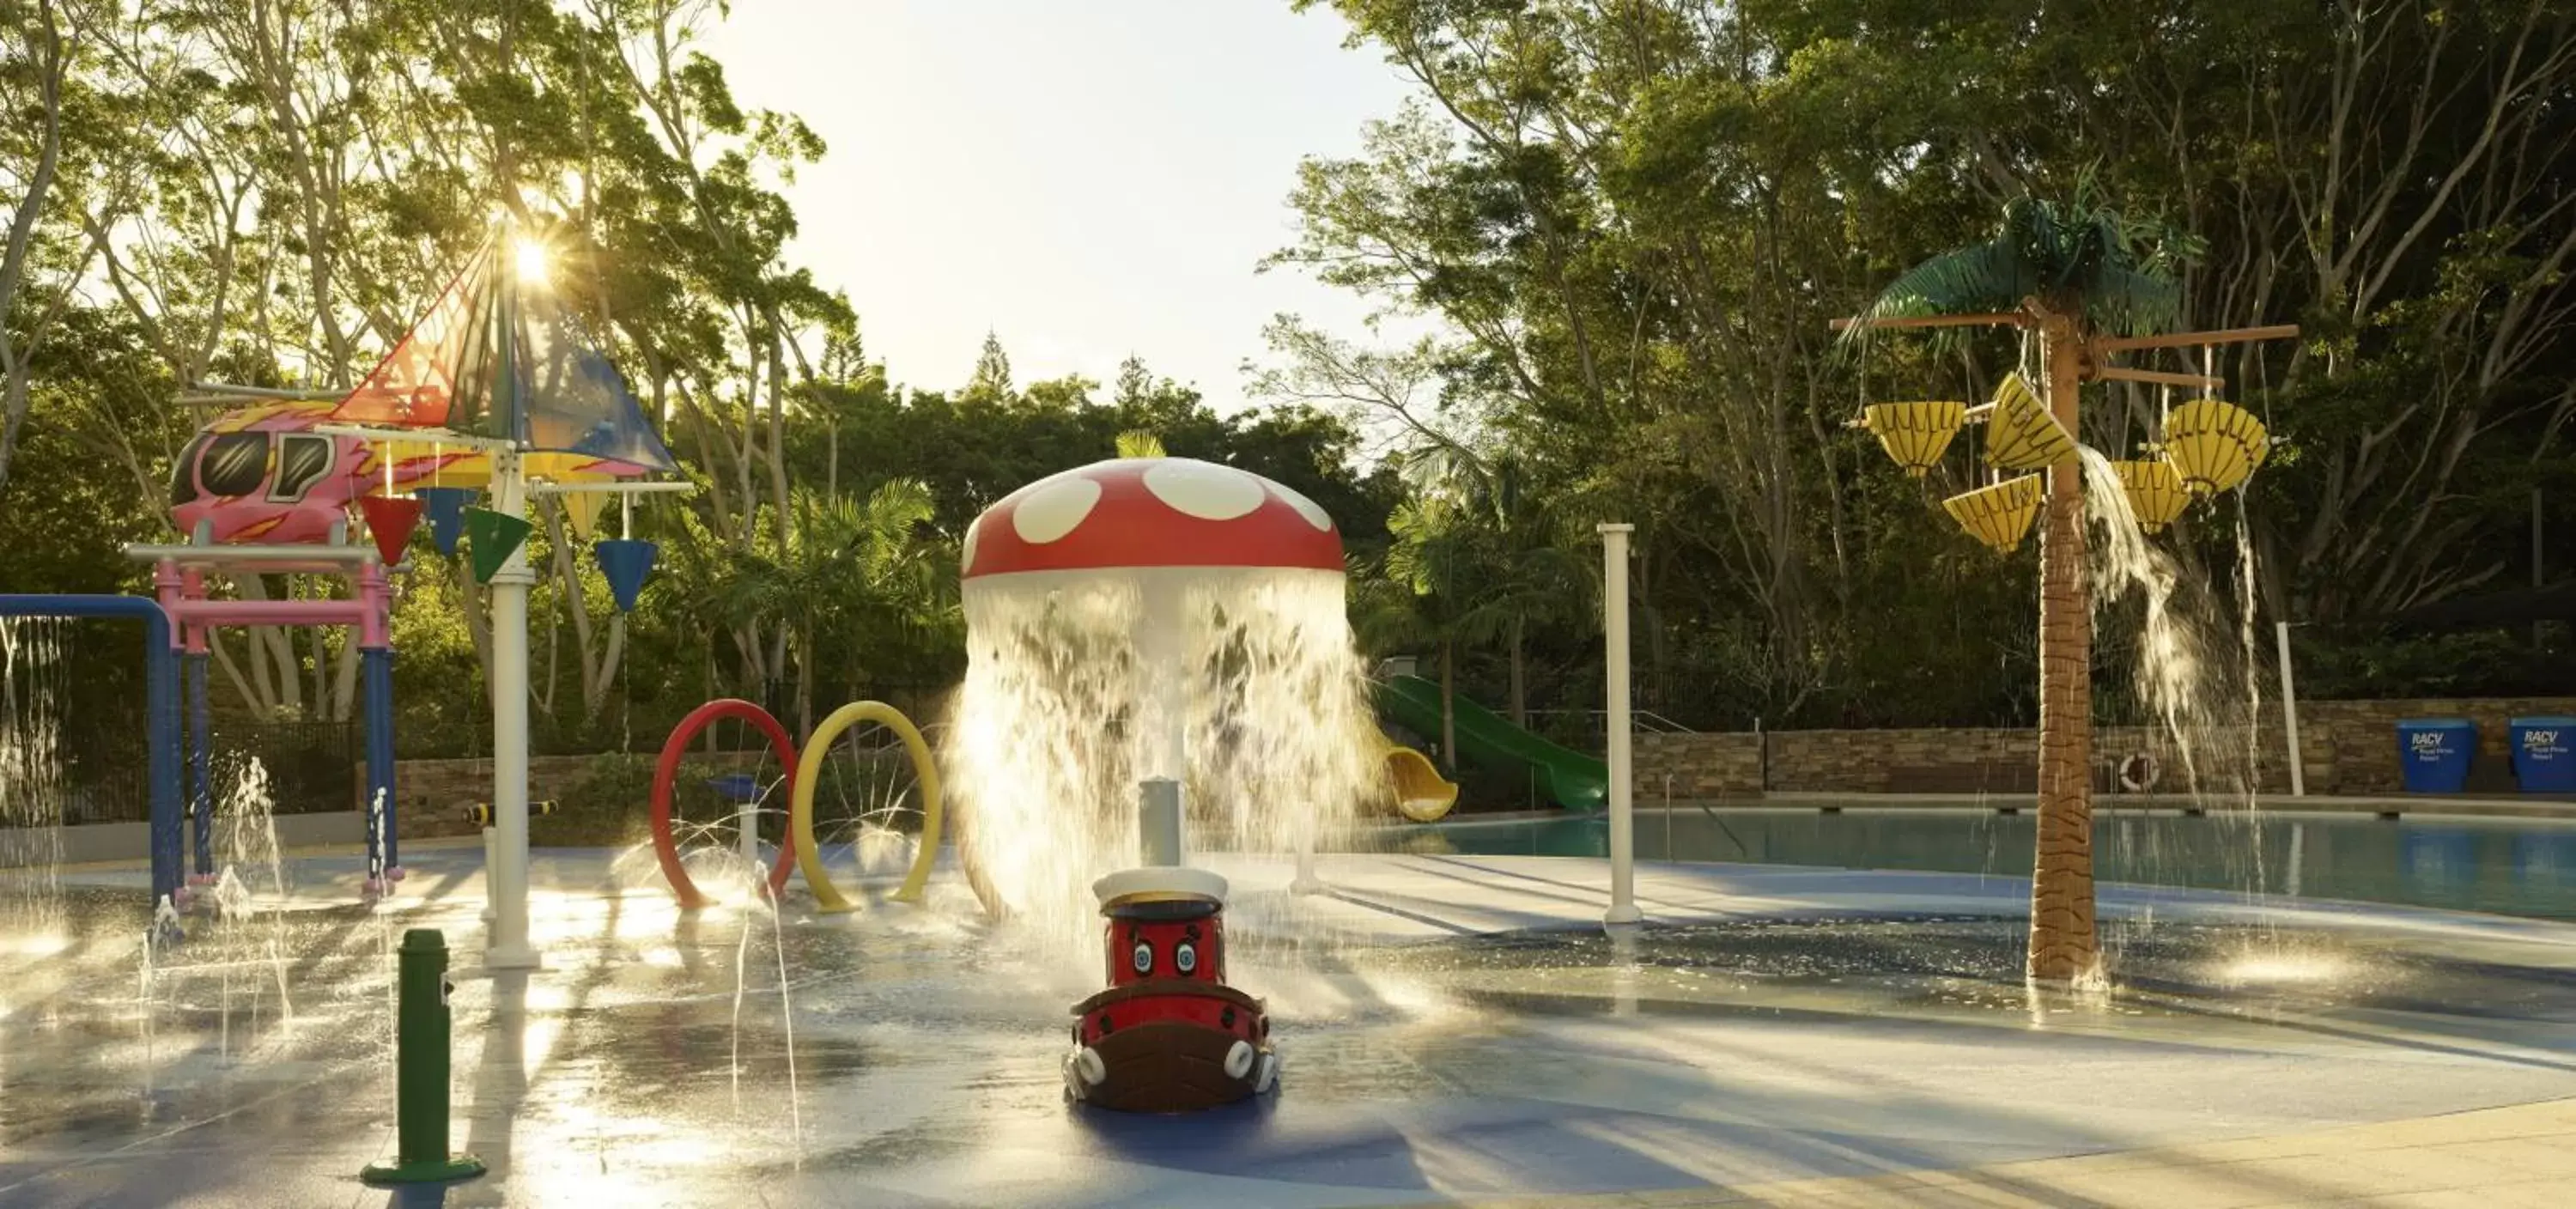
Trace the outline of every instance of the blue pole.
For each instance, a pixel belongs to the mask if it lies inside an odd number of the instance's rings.
[[[147,622],[147,642],[152,644],[147,681],[147,709],[153,721],[153,734],[149,744],[148,768],[151,781],[150,796],[153,898],[156,904],[166,897],[175,903],[184,885],[182,808],[180,798],[180,764],[184,740],[179,699],[177,658],[168,641],[151,638]]]
[[[0,617],[61,618],[119,618],[139,620],[145,627],[151,875],[153,903],[168,899],[175,902],[183,883],[180,778],[182,735],[179,703],[177,660],[168,613],[154,600],[132,596],[0,594]]]
[[[181,668],[185,685],[188,735],[187,746],[190,780],[189,813],[194,822],[194,872],[202,879],[210,879],[216,874],[212,856],[211,733],[209,707],[210,654],[200,651],[185,651],[181,656]]]
[[[392,651],[387,648],[362,648],[361,656],[366,734],[367,802],[362,804],[368,820],[370,852],[380,855],[384,868],[370,871],[377,876],[389,875],[398,864],[394,769],[395,762],[392,697]]]

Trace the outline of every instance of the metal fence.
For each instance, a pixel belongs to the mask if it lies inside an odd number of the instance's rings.
[[[348,810],[357,807],[357,779],[363,756],[362,731],[356,722],[223,723],[215,726],[211,748],[211,789],[219,811],[241,785],[254,758],[264,770],[273,814],[292,814]],[[138,722],[136,730],[122,733],[94,727],[83,737],[66,736],[60,756],[59,788],[64,825],[148,821],[149,786]],[[193,770],[183,768],[183,787],[193,790]]]
[[[280,722],[218,722],[211,743],[213,792],[219,807],[233,793],[255,758],[266,773],[273,814],[292,814],[356,809],[358,776],[363,756],[363,733],[359,723],[334,721],[288,721]]]

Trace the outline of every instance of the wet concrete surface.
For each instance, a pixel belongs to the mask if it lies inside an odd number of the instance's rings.
[[[65,877],[49,911],[15,910],[0,950],[0,1205],[1357,1205],[1701,1187],[1957,1167],[2309,1129],[2538,1101],[2576,1088],[2576,928],[2422,911],[2271,912],[2173,893],[2111,915],[2112,985],[2081,994],[2031,995],[2019,981],[2020,922],[1986,909],[2011,891],[1878,875],[1664,869],[1640,881],[1659,922],[1614,936],[1596,927],[1598,861],[1338,857],[1326,873],[1354,899],[1404,903],[1381,936],[1346,898],[1290,900],[1263,868],[1239,874],[1232,981],[1270,1000],[1286,1065],[1277,1097],[1188,1118],[1137,1118],[1068,1107],[1057,1083],[1067,1005],[1098,986],[1098,956],[984,922],[952,883],[920,909],[873,900],[856,915],[818,916],[794,893],[782,908],[683,913],[599,852],[552,852],[539,862],[535,933],[549,966],[537,974],[481,974],[479,851],[421,851],[403,898],[381,909],[354,905],[355,861],[308,858],[246,918],[192,921],[190,939],[145,961],[142,899],[125,872]],[[392,948],[407,927],[440,927],[455,953],[454,1144],[492,1164],[492,1175],[439,1189],[369,1190],[355,1174],[393,1152]],[[1498,911],[1554,928],[1478,935]]]

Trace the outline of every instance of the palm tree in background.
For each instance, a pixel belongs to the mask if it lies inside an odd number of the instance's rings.
[[[1489,641],[1503,633],[1511,614],[1492,589],[1494,581],[1489,535],[1477,527],[1475,518],[1454,495],[1422,495],[1399,506],[1389,518],[1390,542],[1378,576],[1362,577],[1354,621],[1363,641],[1374,647],[1429,645],[1438,651],[1442,721],[1439,755],[1453,769],[1457,763],[1455,712],[1455,660],[1458,646]]]
[[[716,611],[732,620],[756,617],[787,621],[797,669],[796,709],[800,730],[812,730],[813,695],[828,663],[850,683],[860,678],[872,653],[918,643],[945,618],[954,563],[924,533],[935,512],[929,488],[915,479],[891,479],[863,499],[799,491],[792,497],[796,519],[783,555],[764,545],[737,554],[729,573],[717,581]],[[827,653],[820,639],[825,633],[833,637]]]
[[[2025,197],[2008,203],[1992,238],[1927,259],[1888,285],[1852,332],[1866,333],[1868,320],[1987,315],[2039,334],[2046,406],[2068,433],[2079,437],[2079,386],[2101,356],[2093,342],[2101,335],[2142,336],[2170,330],[2180,323],[2180,293],[2172,274],[2177,261],[2197,253],[2193,239],[2154,224],[2133,222],[2100,204],[2088,180],[2067,205]],[[2049,470],[2043,508],[2039,610],[2040,718],[2038,817],[2027,972],[2034,979],[2062,982],[2086,976],[2098,966],[2091,838],[2091,619],[2085,571],[2086,541],[2080,457],[2072,453]]]
[[[1484,597],[1502,619],[1500,627],[1508,658],[1507,714],[1515,726],[1529,729],[1526,638],[1532,628],[1561,624],[1581,625],[1593,618],[1595,586],[1591,562],[1573,551],[1562,523],[1533,484],[1525,461],[1505,453],[1460,466],[1451,484],[1487,539]]]

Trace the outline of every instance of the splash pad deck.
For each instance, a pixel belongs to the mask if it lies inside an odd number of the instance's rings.
[[[1211,858],[1235,884],[1232,961],[1267,988],[1289,1064],[1281,1096],[1187,1119],[1136,1119],[1067,1108],[1055,1066],[1065,1004],[1097,982],[1096,953],[1067,957],[982,924],[952,876],[918,909],[871,900],[855,916],[818,917],[794,894],[783,911],[675,911],[644,860],[596,850],[540,850],[534,920],[545,972],[459,979],[455,1140],[495,1169],[424,1204],[1370,1205],[1645,1192],[1723,1204],[1721,1188],[1852,1177],[1919,1178],[2073,1155],[2280,1137],[2529,1103],[2564,1094],[2576,1065],[2576,927],[2425,910],[2276,908],[2240,896],[2107,889],[2106,916],[2156,923],[2113,932],[2139,981],[2104,998],[2031,1002],[2013,975],[2021,882],[1960,876],[1719,865],[1641,867],[1637,892],[1653,925],[1629,939],[1600,934],[1608,869],[1588,859],[1329,855],[1329,896],[1290,897],[1286,863]],[[417,850],[407,900],[382,914],[344,906],[365,870],[356,857],[295,860],[296,897],[257,932],[167,956],[140,1000],[131,925],[139,872],[65,871],[79,927],[54,952],[0,951],[0,1204],[387,1205],[353,1176],[392,1147],[386,937],[437,925],[466,953],[481,940],[479,852]],[[2358,1187],[2317,1172],[2302,1186],[2263,1176],[2238,1203],[2292,1203]],[[276,1010],[281,970],[293,1016]]]

